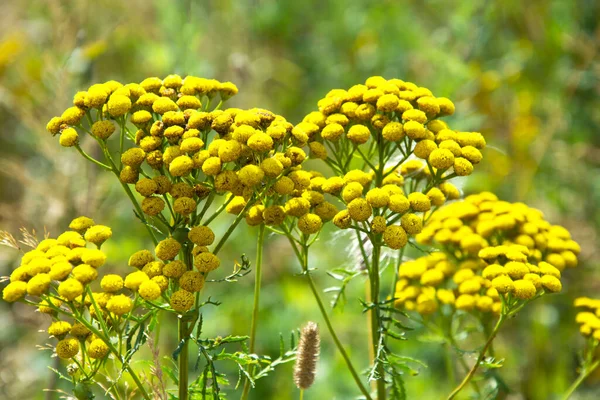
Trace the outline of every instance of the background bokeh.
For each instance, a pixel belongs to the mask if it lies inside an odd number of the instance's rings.
[[[512,390],[510,399],[553,399],[576,377],[577,353],[582,345],[570,306],[576,295],[600,295],[599,231],[600,227],[600,4],[597,0],[411,1],[378,0],[374,1],[312,0],[281,2],[270,0],[211,1],[109,0],[4,0],[0,5],[0,229],[18,234],[20,228],[58,234],[73,217],[86,214],[113,228],[114,237],[106,247],[114,269],[125,270],[127,257],[135,250],[150,245],[140,224],[132,223],[132,207],[113,178],[90,165],[73,150],[61,148],[45,130],[47,120],[69,106],[74,92],[110,79],[136,83],[148,76],[165,76],[170,73],[189,74],[236,82],[241,92],[230,103],[237,106],[268,108],[297,123],[330,88],[347,88],[373,74],[413,81],[455,101],[457,112],[450,122],[461,130],[481,130],[489,144],[477,173],[460,183],[465,194],[490,189],[506,200],[525,202],[544,211],[549,221],[566,226],[583,248],[580,267],[568,273],[564,293],[537,301],[506,327],[498,342],[498,353],[507,359],[501,372]],[[46,343],[47,319],[22,305],[0,302],[0,399],[57,398],[58,394],[41,392],[43,388],[69,389],[64,383],[56,382],[47,366],[50,354],[35,347]],[[322,321],[286,242],[271,236],[267,242],[258,352],[276,355],[280,333],[286,335],[309,320]],[[244,334],[249,331],[253,273],[235,284],[213,284],[205,290],[224,305],[205,311],[207,335]],[[450,392],[438,344],[420,341],[418,329],[397,350],[429,364],[416,376],[406,376],[409,398],[434,399]],[[349,399],[356,391],[328,335],[324,332],[318,379],[306,396],[311,399]],[[333,320],[357,365],[366,366],[365,318],[357,300],[365,287],[359,280],[352,282],[344,312],[334,311]],[[324,271],[341,263],[339,254],[346,254],[347,238],[323,234],[312,264],[318,284],[323,289],[335,283]],[[291,365],[285,366],[261,383],[250,398],[277,399],[298,398],[291,379]],[[225,253],[231,262],[245,253],[253,260],[256,229],[239,228]],[[0,251],[0,275],[7,275],[19,262],[19,252],[4,247]],[[592,376],[577,395],[580,400],[600,397],[600,376]],[[161,353],[167,357],[175,347],[174,337],[161,333]],[[231,220],[223,217],[220,229],[224,231]],[[342,262],[354,263],[350,255]]]

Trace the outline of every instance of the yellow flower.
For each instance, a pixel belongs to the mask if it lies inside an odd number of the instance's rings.
[[[429,198],[425,194],[418,192],[413,192],[408,195],[408,199],[411,207],[414,211],[421,212],[429,211],[431,207],[431,202]]]
[[[317,214],[307,213],[299,218],[298,223],[298,228],[302,233],[307,234],[314,234],[320,231],[323,224],[321,219]]]
[[[73,219],[69,225],[69,228],[81,233],[83,232],[95,224],[94,221],[90,218],[83,216]]]
[[[210,272],[218,268],[220,264],[219,258],[215,255],[209,252],[203,252],[194,257],[194,264],[198,271],[206,273]]]
[[[376,216],[372,219],[371,224],[371,231],[375,233],[380,234],[384,232],[387,226],[387,222],[384,216]]]
[[[185,290],[181,289],[181,290],[176,291],[171,295],[170,302],[172,308],[176,311],[181,312],[185,312],[191,309],[194,304],[195,300],[194,294]]]
[[[83,293],[83,285],[77,280],[73,278],[69,278],[61,283],[58,287],[58,293],[60,296],[68,301],[72,301]]]
[[[176,260],[166,264],[163,268],[163,272],[164,276],[171,278],[178,278],[182,276],[187,269],[185,265],[182,261],[178,260]]]
[[[518,280],[514,281],[514,294],[516,298],[525,300],[533,298],[535,295],[537,290],[535,286],[531,281],[523,279]]]
[[[388,206],[390,210],[394,212],[399,214],[403,214],[408,211],[410,207],[410,203],[408,199],[404,195],[400,194],[395,194],[390,196],[390,200]]]
[[[167,260],[171,260],[175,258],[181,249],[181,245],[176,239],[172,238],[168,238],[160,242],[159,242],[155,249],[155,253],[158,258],[164,261]]]
[[[146,250],[140,250],[131,255],[128,262],[128,265],[133,267],[140,268],[144,267],[148,263],[154,261],[154,257],[150,251]]]
[[[68,262],[58,262],[52,266],[49,272],[49,275],[52,280],[57,280],[61,281],[67,278],[73,269],[72,265]]]
[[[529,271],[529,269],[523,262],[510,261],[505,264],[504,268],[506,273],[513,279],[520,279],[524,277]]]
[[[440,284],[444,279],[444,275],[442,271],[435,269],[431,269],[425,272],[424,272],[420,279],[420,283],[425,286],[436,286]],[[439,290],[438,295],[439,297]]]
[[[130,290],[137,291],[142,283],[147,282],[150,278],[146,273],[142,271],[138,271],[131,273],[126,276],[124,282],[124,286]]]
[[[349,210],[343,210],[339,212],[334,216],[333,221],[334,225],[341,229],[346,229],[350,227],[352,222],[352,220],[348,211]]]
[[[362,198],[358,198],[351,201],[348,205],[348,211],[350,216],[353,220],[361,222],[369,219],[372,214],[372,210],[369,204],[366,199]]]
[[[399,122],[391,122],[386,124],[382,131],[382,135],[385,140],[396,142],[400,141],[405,138],[404,126]]]
[[[118,316],[123,315],[131,311],[133,307],[133,303],[131,299],[127,296],[122,294],[114,296],[107,302],[106,309],[111,312]]]
[[[197,205],[196,201],[194,199],[187,197],[180,197],[174,201],[173,206],[173,210],[177,213],[186,216],[192,213],[196,209]]]
[[[112,231],[109,227],[102,225],[94,225],[88,229],[85,233],[84,237],[86,241],[96,244],[98,247],[112,236]]]
[[[215,236],[211,228],[207,226],[197,226],[190,229],[188,234],[188,238],[195,244],[199,246],[206,246],[210,245],[214,242]]]
[[[323,192],[331,194],[336,194],[340,192],[344,186],[345,182],[343,178],[338,176],[334,176],[334,177],[329,178],[322,184],[322,188]]]
[[[87,353],[90,358],[95,359],[101,359],[105,357],[108,353],[109,349],[106,343],[101,339],[93,339],[87,348]]]
[[[124,284],[123,280],[120,275],[112,274],[108,274],[103,277],[101,281],[101,287],[105,292],[109,292],[111,293],[116,292],[123,288]]]
[[[58,299],[54,298],[49,298],[51,299],[46,299],[41,302],[40,303],[38,308],[39,312],[46,314],[54,314],[55,312],[54,308],[51,305],[57,308],[61,306],[62,305],[62,301]]]
[[[430,154],[428,159],[430,163],[433,167],[441,170],[445,170],[454,165],[455,157],[454,159],[454,154],[450,151],[446,149],[434,149]]]
[[[460,269],[455,273],[453,277],[453,281],[458,285],[459,285],[468,280],[474,277],[475,274],[474,274],[473,270],[467,269]]]
[[[541,277],[541,283],[544,288],[551,292],[560,292],[562,289],[562,285],[560,281],[557,277],[550,275],[545,275]]]
[[[79,343],[77,339],[73,338],[67,338],[58,342],[56,349],[56,354],[62,359],[69,359],[75,357],[79,352]]]
[[[477,309],[483,312],[488,312],[492,310],[494,305],[494,301],[491,297],[485,296],[480,296],[476,301],[476,305]]]
[[[273,139],[266,133],[259,132],[252,135],[248,140],[247,145],[253,150],[257,152],[263,153],[268,151],[273,148]]]
[[[149,280],[145,280],[147,281],[142,282],[138,288],[138,292],[142,298],[148,301],[153,301],[160,297],[161,293],[161,289],[156,282]]]
[[[253,187],[260,183],[264,176],[264,172],[258,166],[249,164],[245,166],[238,171],[238,177],[243,184],[249,187]]]
[[[296,217],[300,217],[309,212],[311,206],[310,202],[306,199],[302,197],[291,198],[291,199],[287,201],[284,208],[287,215],[295,216]]]
[[[49,275],[45,273],[40,273],[31,278],[27,283],[27,294],[35,296],[39,296],[47,292],[51,282],[51,279]]]
[[[432,152],[439,148],[433,140],[423,140],[418,142],[415,147],[413,151],[414,155],[422,159],[428,159]]]
[[[246,220],[247,224],[251,226],[255,226],[263,223],[263,212],[265,208],[263,204],[258,204],[253,206],[251,206],[246,215]]]
[[[344,128],[342,125],[335,123],[331,123],[333,124],[329,124],[322,129],[321,134],[321,135],[324,140],[335,141],[339,139],[344,132]]]
[[[498,292],[499,293],[503,294],[511,292],[515,291],[514,290],[514,283],[511,278],[505,275],[501,275],[499,276],[498,276],[492,280],[492,285]]]
[[[175,158],[169,165],[169,172],[174,176],[185,176],[189,174],[192,170],[194,165],[192,160],[190,157],[182,155]]]
[[[473,277],[465,280],[460,284],[458,289],[459,293],[464,294],[474,294],[479,292],[481,288],[481,283],[478,278]]]
[[[93,281],[98,277],[98,273],[96,269],[89,265],[85,264],[80,265],[73,268],[72,273],[73,277],[84,285],[89,283]]]
[[[441,116],[442,115],[453,115],[455,111],[455,107],[452,101],[446,98],[442,97],[437,97],[439,98],[436,98],[437,105],[439,106]]]
[[[186,271],[179,279],[179,284],[181,288],[189,292],[195,293],[201,290],[204,286],[205,281],[205,277],[200,272],[194,271]]]
[[[6,286],[3,290],[3,300],[10,302],[14,302],[23,298],[27,293],[27,283],[22,281],[13,281]]]
[[[383,207],[387,207],[390,201],[390,197],[388,193],[384,190],[380,188],[373,188],[367,192],[366,197],[368,204],[372,207],[378,208]]]
[[[169,98],[165,97],[161,97],[156,99],[152,105],[152,109],[155,113],[160,114],[164,114],[169,111],[179,111],[179,106]]]
[[[131,108],[132,104],[130,98],[124,95],[113,94],[110,97],[107,104],[109,114],[113,117],[119,117],[125,115]]]
[[[465,176],[470,175],[473,171],[474,167],[473,167],[472,163],[465,158],[459,157],[458,157],[454,159],[454,169],[455,173],[459,176]]]
[[[67,108],[63,113],[60,118],[63,123],[69,125],[73,126],[78,125],[85,114],[85,110],[76,106],[72,106],[74,107]]]
[[[455,302],[455,296],[453,291],[452,290],[444,289],[438,289],[436,293],[438,299],[441,303],[446,304],[454,304]]]
[[[460,310],[468,311],[472,310],[475,306],[475,298],[473,295],[467,294],[462,294],[456,299],[455,303],[455,307]]]
[[[401,226],[395,225],[389,225],[385,230],[383,234],[383,240],[387,246],[393,249],[399,249],[403,247],[407,244],[408,238],[405,230]]]
[[[148,197],[143,200],[141,204],[142,211],[146,214],[151,216],[155,216],[159,214],[163,210],[165,206],[165,202],[161,198],[152,196],[154,197]]]
[[[275,206],[266,207],[262,213],[262,217],[266,225],[270,225],[271,226],[276,225],[280,225],[284,221],[286,216],[285,209],[281,206],[273,205]]]
[[[490,280],[494,279],[498,276],[507,274],[507,272],[501,265],[497,264],[491,264],[484,269],[482,273],[483,278]]]
[[[71,324],[65,321],[54,321],[49,327],[47,331],[47,333],[51,336],[53,336],[59,339],[61,339],[65,336],[70,332],[72,328]]]
[[[414,235],[420,233],[422,230],[422,218],[414,214],[404,214],[401,218],[401,224],[403,229],[409,234]]]
[[[364,125],[357,124],[352,126],[349,130],[347,134],[348,139],[354,143],[358,144],[362,144],[366,143],[369,139],[371,134],[369,128]]]
[[[282,172],[284,168],[282,163],[278,160],[274,158],[266,158],[261,162],[260,167],[263,171],[267,177],[275,178]]]
[[[81,259],[84,263],[89,265],[95,268],[102,266],[105,262],[107,257],[101,250],[95,249],[85,249],[87,250],[81,254]]]
[[[71,147],[77,145],[79,141],[79,139],[77,131],[73,128],[68,128],[63,130],[62,129],[59,140],[60,145],[64,147]]]
[[[408,121],[403,124],[403,128],[404,132],[410,139],[415,140],[421,140],[427,138],[427,131],[421,122],[414,121]]]

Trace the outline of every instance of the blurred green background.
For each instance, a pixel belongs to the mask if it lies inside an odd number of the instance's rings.
[[[490,189],[506,200],[523,201],[544,211],[549,221],[566,226],[583,248],[580,267],[568,273],[564,293],[536,302],[506,327],[498,342],[498,353],[507,359],[501,372],[513,390],[510,399],[553,399],[576,377],[577,353],[583,344],[573,319],[572,298],[581,295],[600,296],[599,258],[600,198],[600,4],[597,0],[465,1],[375,1],[309,0],[294,2],[256,1],[60,0],[4,0],[0,6],[0,229],[18,234],[20,227],[59,234],[73,217],[85,214],[113,228],[114,237],[106,247],[114,270],[125,271],[127,257],[138,248],[151,248],[141,225],[131,223],[133,216],[130,204],[113,178],[90,165],[73,150],[62,148],[45,130],[46,121],[70,105],[73,93],[94,83],[111,79],[136,83],[148,76],[163,77],[172,72],[235,81],[241,92],[230,102],[231,106],[270,108],[295,123],[316,107],[316,101],[331,88],[347,88],[373,75],[409,80],[454,100],[457,110],[450,123],[458,129],[482,131],[489,145],[475,174],[459,183],[466,194]],[[41,389],[53,386],[48,353],[35,348],[49,341],[38,330],[47,328],[48,319],[23,305],[0,302],[0,399],[59,398]],[[277,355],[279,332],[286,335],[309,320],[322,321],[286,241],[271,236],[267,242],[258,352]],[[234,284],[213,284],[204,291],[224,304],[205,313],[207,335],[245,334],[249,331],[253,273]],[[406,376],[409,398],[436,399],[450,392],[438,345],[419,341],[419,329],[397,347],[400,353],[420,358],[430,365],[416,376]],[[328,335],[324,331],[317,383],[307,393],[307,399],[348,399],[357,393]],[[365,320],[357,300],[365,287],[358,279],[352,283],[344,312],[335,311],[333,319],[357,366],[367,367]],[[338,255],[346,253],[347,238],[323,235],[313,261],[316,279],[323,289],[336,283],[324,271],[341,263]],[[287,365],[259,384],[250,398],[278,399],[298,398],[291,377],[292,365]],[[256,229],[239,228],[227,250],[228,266],[244,252],[253,260]],[[19,252],[3,247],[0,252],[0,275],[6,275],[19,264]],[[600,376],[592,376],[574,398],[593,399],[600,397]],[[167,357],[175,347],[174,337],[161,334],[161,353]],[[232,219],[222,218],[222,231]]]

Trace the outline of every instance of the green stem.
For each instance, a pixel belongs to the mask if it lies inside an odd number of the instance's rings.
[[[48,300],[47,302],[49,307],[50,307],[55,311],[62,314],[73,317],[82,324],[99,338],[103,340],[115,358],[121,362],[124,368],[130,375],[136,384],[145,400],[149,400],[151,399],[140,380],[130,365],[128,361],[123,358],[118,350],[114,347],[107,334],[106,336],[92,325],[91,323],[77,313],[74,307],[71,307],[72,313],[66,312],[55,306]],[[92,302],[98,316],[99,314],[99,309],[92,297]]]
[[[499,318],[496,324],[484,346],[480,352],[478,357],[475,363],[467,375],[463,380],[451,393],[446,400],[454,399],[457,394],[468,384],[475,374],[487,351],[502,325],[506,318],[506,314],[502,313]]]
[[[178,358],[179,394],[179,400],[188,400],[188,348],[189,344],[188,337],[188,328],[187,321],[182,316],[178,321],[178,340],[180,344],[183,339],[184,343]]]
[[[372,349],[374,355],[379,353],[378,349],[381,338],[380,322],[379,303],[379,293],[380,289],[379,280],[379,266],[381,247],[377,244],[373,244],[372,265],[370,277],[371,283],[371,302],[377,306],[370,310],[371,313]],[[385,371],[382,363],[378,363],[377,370],[379,377],[376,382],[377,390],[377,396],[378,400],[385,400],[386,396],[385,381]]]
[[[218,243],[213,252],[216,256],[219,251],[233,232],[237,226],[245,216],[246,212],[250,207],[254,198],[252,197],[247,203],[246,205],[238,215],[234,221],[230,226],[221,239]]]
[[[86,153],[79,145],[74,146],[83,157],[97,165],[104,169],[111,171],[111,167],[95,159]]]
[[[356,384],[361,392],[367,400],[373,400],[366,388],[363,384],[350,359],[344,347],[339,339],[331,322],[317,288],[308,269],[308,247],[304,243],[302,247],[302,252],[300,252],[296,246],[295,241],[290,232],[286,229],[286,235],[298,259],[301,263],[302,270],[308,281],[311,290],[319,308],[321,314],[325,322],[329,332],[335,344],[343,358]]]
[[[249,344],[249,353],[254,354],[255,350],[256,334],[258,322],[262,271],[262,267],[263,249],[265,233],[265,225],[261,223],[259,230],[257,246],[255,283],[254,288],[254,298],[251,325],[251,330]],[[243,400],[247,399],[251,384],[250,380],[247,379],[244,386],[241,399]],[[254,366],[251,366],[249,372],[252,377]]]
[[[585,379],[600,365],[600,360],[598,360],[594,363],[587,369],[582,370],[582,371],[577,379],[571,386],[563,398],[565,400],[569,399],[570,397],[576,390]]]

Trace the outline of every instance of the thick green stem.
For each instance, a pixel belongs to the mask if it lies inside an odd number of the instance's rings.
[[[371,302],[376,305],[376,306],[371,309],[371,326],[372,348],[373,353],[377,355],[381,339],[380,320],[380,313],[378,308],[379,300],[380,283],[379,280],[379,264],[381,251],[381,247],[377,244],[373,243],[373,249],[371,271],[370,277],[371,283]],[[385,371],[382,363],[378,363],[377,370],[379,377],[376,382],[377,390],[377,396],[378,400],[385,400],[386,396],[385,381]]]
[[[454,399],[457,394],[469,383],[475,374],[487,351],[502,325],[506,318],[506,314],[502,313],[495,326],[487,340],[484,346],[480,352],[478,357],[475,363],[467,375],[459,385],[453,391],[448,397],[447,400]]]
[[[184,343],[178,358],[179,392],[179,400],[187,400],[188,398],[188,347],[189,343],[188,338],[188,322],[184,318],[180,318],[178,322],[178,339],[180,344],[183,339]]]
[[[260,293],[261,287],[262,267],[263,249],[265,233],[265,224],[260,224],[257,245],[257,250],[255,270],[254,300],[253,305],[249,346],[249,351],[252,355],[255,351],[256,335],[259,313]],[[247,399],[251,384],[250,380],[247,379],[244,385],[243,393],[241,399]],[[252,376],[254,368],[252,365],[250,368],[250,376]]]

